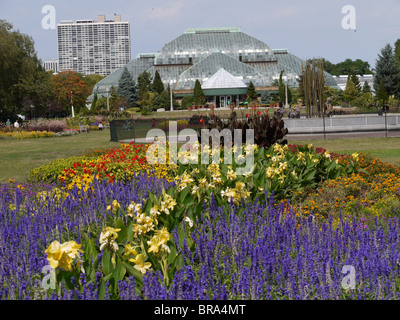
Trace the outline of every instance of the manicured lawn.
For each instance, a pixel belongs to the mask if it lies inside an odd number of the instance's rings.
[[[93,131],[87,134],[85,133],[67,137],[61,137],[34,139],[24,139],[0,138],[0,183],[4,183],[11,178],[19,182],[23,182],[28,178],[30,170],[50,162],[56,159],[82,155],[89,149],[104,148],[112,148],[120,144],[115,142],[110,142],[110,132],[107,130],[100,132]]]
[[[371,155],[391,164],[399,164],[400,158],[400,137],[394,137],[392,138],[364,138],[344,139],[310,140],[289,140],[289,144],[312,144],[317,147],[321,147],[333,152],[341,154],[351,154],[355,152],[360,152]]]

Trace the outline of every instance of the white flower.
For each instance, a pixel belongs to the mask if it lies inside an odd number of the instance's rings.
[[[128,207],[128,216],[133,217],[133,213],[135,212],[137,216],[138,215],[142,214],[142,205],[140,204],[138,204],[132,201]]]
[[[196,185],[195,184],[192,188],[191,193],[194,194],[199,190],[199,187]]]
[[[188,223],[189,227],[192,228],[193,226],[193,221],[188,217],[187,217],[183,220]]]

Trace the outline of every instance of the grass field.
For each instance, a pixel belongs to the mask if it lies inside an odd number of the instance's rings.
[[[21,140],[9,138],[0,138],[0,182],[3,183],[12,178],[17,181],[24,182],[28,178],[30,170],[56,159],[82,155],[89,149],[104,148],[110,148],[120,145],[116,142],[110,142],[110,134],[109,129],[101,132],[90,132],[68,137],[62,137],[35,139],[29,139]],[[340,154],[350,154],[354,152],[359,152],[368,153],[384,161],[394,164],[399,164],[400,158],[400,138],[355,138],[353,139],[304,140],[288,140],[292,144],[312,144],[317,147],[321,147]]]
[[[312,144],[317,147],[321,147],[333,152],[341,154],[351,154],[355,152],[361,152],[378,158],[389,163],[398,165],[400,161],[400,137],[394,137],[392,138],[354,138],[346,139],[308,140],[292,140],[288,139],[290,144],[296,144],[300,145],[305,144]]]
[[[0,182],[3,183],[7,181],[11,178],[17,181],[22,182],[28,178],[30,170],[56,159],[79,155],[83,155],[87,149],[104,148],[110,148],[120,145],[115,142],[110,142],[110,134],[109,129],[101,132],[96,131],[65,137],[44,138],[38,139],[24,139],[0,138]]]

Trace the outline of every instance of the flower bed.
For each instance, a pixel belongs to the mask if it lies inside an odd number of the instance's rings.
[[[61,160],[35,171],[36,181],[52,181],[58,184],[39,189],[28,197],[23,193],[25,186],[11,181],[0,195],[0,230],[4,260],[1,272],[0,299],[302,299],[398,299],[399,285],[399,218],[397,213],[400,183],[398,168],[361,154],[343,156],[310,146],[281,146],[276,144],[267,149],[252,145],[244,148],[239,156],[245,160],[254,156],[251,170],[238,174],[241,165],[225,163],[224,150],[203,150],[209,157],[218,153],[223,162],[206,164],[189,163],[177,165],[149,164],[163,152],[147,153],[149,146],[129,144],[108,150],[89,150],[85,156]],[[356,272],[355,289],[343,288],[344,266],[352,266]],[[43,286],[42,268],[49,265],[54,269],[54,287]],[[201,151],[195,147],[169,156],[182,160],[201,155]]]
[[[141,248],[130,245],[134,235],[124,228],[122,219],[115,229],[104,229],[104,225],[112,225],[115,220],[132,211],[131,202],[139,203],[151,193],[162,196],[161,185],[168,187],[168,182],[139,176],[127,184],[115,183],[95,183],[94,188],[83,195],[75,188],[64,198],[51,197],[21,198],[16,190],[14,197],[0,196],[2,259],[0,299],[85,299],[89,300],[102,299],[378,299],[398,299],[399,286],[398,247],[399,222],[397,218],[391,222],[386,232],[378,226],[361,232],[351,224],[343,221],[339,229],[306,218],[300,227],[294,211],[285,214],[282,206],[275,207],[272,200],[258,204],[217,206],[213,200],[208,209],[203,212],[202,219],[192,226],[185,221],[186,231],[182,237],[178,229],[170,233],[166,242],[170,250],[183,250],[175,273],[166,281],[162,271],[155,269],[154,264],[139,257]],[[42,268],[51,262],[56,268],[57,290],[43,288]],[[356,289],[352,290],[342,288],[343,270],[344,265],[353,265],[356,271]],[[54,260],[56,251],[63,255],[68,253],[76,258],[69,260]],[[114,268],[111,253],[115,252],[116,267],[123,258],[124,267]],[[112,238],[117,246],[114,252]],[[15,207],[9,206],[15,200]]]
[[[0,135],[2,136],[15,138],[20,139],[42,138],[52,137],[54,136],[54,132],[48,131],[16,131],[4,132],[0,131]]]

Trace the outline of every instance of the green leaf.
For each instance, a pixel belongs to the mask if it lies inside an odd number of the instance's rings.
[[[186,197],[190,191],[190,186],[185,187],[182,191],[180,191],[179,199],[181,203],[184,202],[184,201]]]
[[[108,275],[112,273],[114,269],[113,265],[111,261],[111,254],[106,248],[103,252],[102,261],[102,267],[105,275]]]
[[[103,277],[100,285],[99,292],[100,300],[104,300],[105,298],[106,286],[106,282],[110,280],[112,276],[112,274],[106,275],[108,276]]]
[[[131,264],[125,261],[122,262],[124,266],[129,274],[134,276],[137,281],[142,285],[143,281],[143,274],[132,266]]]
[[[117,284],[119,280],[123,280],[126,273],[126,269],[122,263],[122,262],[119,261],[116,268],[113,273],[113,277],[116,281]]]
[[[312,181],[316,173],[316,170],[313,170],[309,172],[305,175],[304,180],[308,181]]]
[[[118,237],[117,239],[119,243],[123,243],[126,241],[127,237],[127,228],[124,223],[121,219],[122,218],[118,218],[115,225],[115,228],[121,229],[118,233]]]

